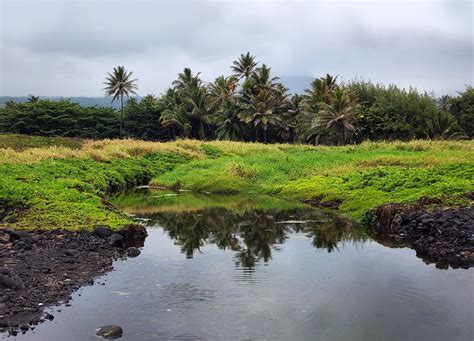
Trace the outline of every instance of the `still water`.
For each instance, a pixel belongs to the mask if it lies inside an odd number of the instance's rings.
[[[98,340],[93,331],[101,325],[117,324],[123,327],[123,340],[167,340],[171,339],[218,340],[474,340],[474,269],[443,270],[426,264],[411,249],[386,247],[371,239],[363,230],[344,218],[327,212],[270,198],[250,196],[198,196],[185,193],[178,195],[169,192],[142,190],[120,195],[113,199],[114,203],[148,227],[148,237],[139,257],[116,262],[114,271],[96,281],[105,283],[82,288],[74,294],[70,307],[61,307],[49,310],[56,319],[41,324],[32,332],[18,336],[17,340]]]

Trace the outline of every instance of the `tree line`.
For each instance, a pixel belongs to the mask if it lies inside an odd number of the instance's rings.
[[[148,95],[139,100],[130,96],[137,90],[137,80],[132,78],[132,73],[120,66],[106,76],[104,92],[121,102],[120,109],[97,107],[83,107],[67,100],[54,101],[42,100],[33,96],[25,103],[8,102],[0,110],[0,132],[21,134],[91,138],[133,138],[164,141],[180,138],[191,138],[205,140],[218,139],[240,141],[278,142],[341,145],[369,140],[405,140],[418,138],[439,139],[451,139],[474,138],[474,89],[469,86],[456,96],[444,96],[437,99],[431,94],[418,92],[414,87],[406,90],[393,85],[386,86],[358,79],[347,82],[339,82],[337,76],[328,75],[315,79],[303,94],[292,94],[271,72],[271,68],[258,62],[249,52],[241,55],[231,66],[232,75],[217,77],[214,82],[207,83],[188,68],[184,69],[166,92],[159,97]]]

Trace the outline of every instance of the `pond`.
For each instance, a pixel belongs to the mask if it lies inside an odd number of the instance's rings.
[[[50,309],[55,318],[36,327],[34,331],[18,336],[18,340],[98,340],[93,331],[99,326],[113,323],[122,326],[125,340],[199,339],[226,340],[426,340],[472,340],[474,336],[474,322],[473,270],[453,269],[445,270],[423,263],[411,249],[387,247],[370,238],[363,229],[350,221],[329,211],[318,210],[302,204],[253,195],[241,196],[198,195],[144,189],[124,193],[112,199],[115,204],[147,226],[149,235],[139,257],[115,262],[114,271],[96,281],[95,285],[82,288],[74,294],[70,305]]]

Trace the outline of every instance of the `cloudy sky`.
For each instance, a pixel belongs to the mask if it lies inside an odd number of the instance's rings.
[[[101,96],[103,78],[114,66],[123,65],[136,74],[141,95],[162,93],[184,67],[191,67],[195,71],[200,71],[205,80],[213,80],[217,75],[230,73],[229,65],[243,52],[249,51],[271,67],[275,75],[319,77],[327,73],[336,74],[347,81],[356,76],[386,84],[393,83],[406,87],[411,85],[421,90],[434,91],[438,95],[462,90],[466,84],[473,84],[474,72],[473,6],[471,1],[454,0],[436,1],[419,0],[401,1],[246,1],[232,0],[196,1],[172,0],[168,1],[30,0],[0,0],[1,23],[0,40],[0,95],[20,95]]]

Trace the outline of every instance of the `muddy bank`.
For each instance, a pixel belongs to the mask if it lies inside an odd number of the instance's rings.
[[[54,316],[44,313],[43,308],[70,301],[71,294],[81,286],[94,284],[95,278],[112,270],[112,263],[115,259],[137,256],[146,236],[146,230],[141,225],[130,225],[115,234],[106,227],[96,227],[93,233],[65,231],[60,230],[27,232],[23,231],[14,231],[0,228],[0,331],[8,331],[12,334],[22,331],[26,331],[46,319],[52,320]]]
[[[417,256],[421,258],[427,263],[435,263],[438,268],[469,268],[474,266],[474,206],[458,208],[441,209],[437,208],[428,208],[423,205],[419,205],[411,207],[402,207],[395,204],[381,206],[375,213],[375,222],[371,226],[376,239],[381,241],[383,245],[388,244],[401,247],[406,246],[413,248],[417,252]]]

